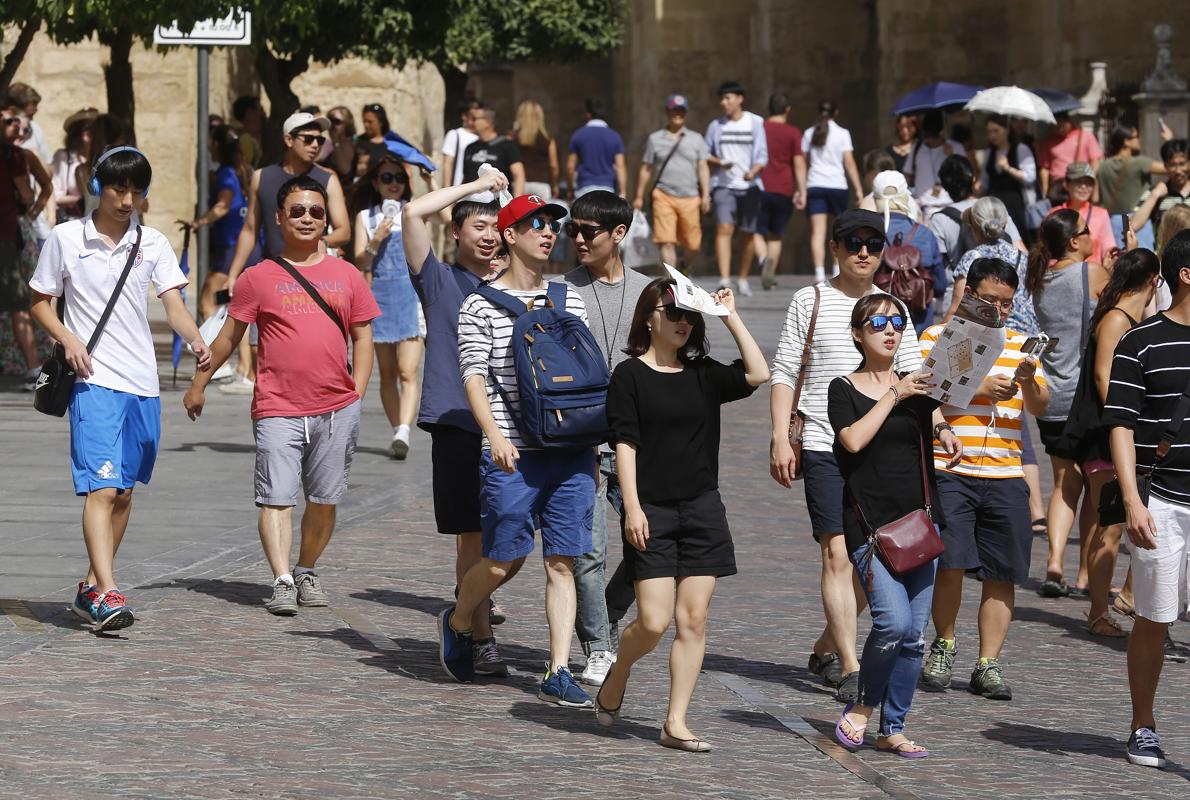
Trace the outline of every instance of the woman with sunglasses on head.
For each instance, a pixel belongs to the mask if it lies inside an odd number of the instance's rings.
[[[640,293],[624,350],[632,357],[617,366],[612,376],[607,405],[623,499],[622,530],[625,558],[636,587],[638,616],[622,633],[618,655],[595,701],[597,721],[608,728],[618,719],[632,666],[655,648],[673,620],[677,633],[671,649],[669,710],[659,738],[662,746],[690,752],[706,752],[712,748],[688,729],[686,716],[703,661],[707,613],[717,578],[737,573],[727,517],[718,490],[718,458],[721,404],[748,397],[770,377],[764,356],[737,313],[731,289],[720,289],[713,297],[729,314],[722,318],[743,359],[727,366],[708,357],[705,321],[701,314],[675,306],[673,279],[659,277]]]
[[[319,161],[320,164],[336,173],[345,187],[354,183],[355,145],[356,134],[354,116],[346,106],[336,106],[328,111],[327,116],[331,124],[328,134],[330,153]]]
[[[863,359],[855,372],[834,379],[829,387],[828,413],[836,438],[834,452],[844,483],[843,526],[848,555],[859,573],[872,615],[872,628],[861,654],[858,701],[846,705],[836,727],[835,738],[850,751],[861,747],[870,717],[880,709],[880,723],[875,749],[907,758],[925,758],[930,752],[908,739],[903,730],[920,672],[924,649],[923,632],[930,616],[936,560],[899,575],[891,571],[870,547],[869,538],[874,530],[925,507],[938,528],[945,524],[937,498],[934,460],[926,450],[936,438],[955,466],[961,457],[962,445],[942,416],[939,403],[925,395],[931,385],[929,372],[898,373],[893,362],[910,319],[903,305],[887,293],[866,295],[856,303],[851,318],[851,336]]]
[[[385,140],[385,136],[391,129],[385,108],[380,103],[371,103],[363,106],[361,118],[364,132],[357,138],[357,143],[363,145],[367,150],[372,163],[388,152]]]
[[[395,459],[404,460],[408,455],[411,427],[417,414],[420,399],[419,368],[424,352],[425,327],[417,297],[411,282],[402,239],[402,210],[412,195],[404,162],[390,152],[372,162],[367,172],[353,188],[353,208],[359,209],[355,223],[355,264],[369,277],[372,290],[382,314],[373,324],[373,338],[380,375],[381,401],[394,434],[390,446]]]
[[[1039,592],[1044,597],[1062,597],[1073,593],[1064,580],[1064,550],[1084,486],[1084,474],[1074,455],[1061,441],[1063,428],[1072,408],[1083,353],[1086,348],[1095,304],[1110,275],[1101,264],[1089,260],[1095,250],[1091,231],[1076,210],[1060,208],[1043,221],[1029,258],[1026,281],[1040,330],[1057,342],[1040,356],[1049,383],[1051,399],[1044,415],[1036,419],[1040,438],[1051,461],[1054,488],[1046,517],[1049,552],[1046,575]],[[1086,550],[1096,509],[1086,502],[1079,519],[1080,557],[1075,593],[1085,597],[1087,582]]]

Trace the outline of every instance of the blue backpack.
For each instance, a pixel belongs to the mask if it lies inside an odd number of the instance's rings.
[[[572,449],[595,446],[607,440],[609,431],[606,415],[606,396],[610,380],[610,371],[594,337],[580,318],[565,310],[566,285],[552,281],[547,287],[547,305],[527,308],[521,300],[485,283],[473,290],[495,305],[512,313],[515,319],[510,345],[514,363],[520,402],[520,412],[515,419],[520,436],[532,447]],[[511,410],[512,404],[497,380],[496,386]]]

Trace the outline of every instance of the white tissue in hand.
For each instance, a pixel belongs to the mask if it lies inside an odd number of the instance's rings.
[[[501,190],[498,195],[490,191],[485,191],[472,194],[468,199],[482,203],[490,203],[498,199],[501,207],[505,206],[511,202],[513,198],[509,191],[505,190]],[[487,163],[483,163],[478,170],[478,174],[482,176],[487,173],[497,171],[496,168]]]

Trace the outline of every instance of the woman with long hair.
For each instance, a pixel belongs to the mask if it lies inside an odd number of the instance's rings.
[[[348,107],[340,105],[332,108],[328,111],[327,116],[331,123],[329,134],[329,143],[332,149],[329,156],[319,163],[332,170],[338,175],[343,186],[350,186],[354,181],[355,145],[354,141],[356,134],[354,116]]]
[[[381,157],[385,155],[388,151],[385,141],[385,135],[392,129],[384,106],[378,103],[370,103],[363,107],[361,117],[364,132],[355,140],[366,149],[370,159],[369,167]]]
[[[803,136],[803,150],[808,160],[806,209],[811,225],[811,250],[815,271],[815,281],[820,282],[826,279],[827,239],[830,221],[849,207],[849,185],[856,204],[861,202],[863,195],[850,132],[835,122],[838,110],[832,101],[824,100],[819,103],[817,122],[806,130]]]
[[[1044,219],[1029,258],[1025,285],[1031,296],[1040,329],[1054,341],[1052,348],[1042,352],[1041,359],[1050,386],[1050,402],[1043,417],[1036,419],[1040,438],[1051,459],[1054,487],[1047,514],[1048,557],[1046,576],[1039,592],[1044,597],[1061,597],[1073,593],[1064,580],[1064,550],[1084,486],[1084,475],[1075,455],[1062,443],[1062,431],[1071,410],[1079,377],[1081,359],[1087,345],[1092,314],[1109,274],[1100,264],[1090,260],[1094,247],[1090,230],[1077,211],[1062,208]],[[1087,594],[1086,549],[1096,508],[1085,502],[1080,517],[1080,564],[1074,593]]]
[[[425,327],[419,303],[411,282],[402,239],[402,210],[412,195],[405,163],[395,155],[387,152],[371,162],[368,171],[357,183],[353,191],[352,208],[357,211],[354,234],[356,266],[369,276],[373,294],[381,310],[381,316],[373,321],[373,338],[380,375],[381,401],[393,432],[390,448],[394,458],[404,460],[408,455],[411,427],[417,415],[420,396],[419,368],[424,352]]]
[[[622,633],[618,655],[595,700],[596,721],[605,728],[614,725],[619,715],[632,666],[655,648],[673,620],[677,631],[670,653],[670,688],[668,714],[659,738],[662,746],[690,752],[707,752],[712,746],[691,733],[686,717],[704,657],[706,619],[717,578],[737,573],[732,540],[718,488],[718,458],[721,404],[748,397],[770,377],[763,353],[739,317],[731,289],[719,289],[714,298],[729,314],[722,318],[743,359],[727,366],[708,357],[705,320],[701,314],[676,306],[674,280],[659,277],[642,290],[636,305],[625,350],[631,357],[615,368],[608,393],[607,412],[615,448],[623,501],[622,528],[625,560],[635,585],[638,616]]]
[[[1110,278],[1100,293],[1097,306],[1090,322],[1091,327],[1073,406],[1065,425],[1063,439],[1081,465],[1088,487],[1085,503],[1097,510],[1102,489],[1114,476],[1108,429],[1102,426],[1103,407],[1106,402],[1113,358],[1117,345],[1124,334],[1139,323],[1161,282],[1159,259],[1149,249],[1134,249],[1118,257],[1110,267]],[[1096,520],[1092,526],[1086,556],[1091,607],[1088,613],[1088,631],[1095,636],[1118,638],[1127,635],[1109,614],[1109,594],[1122,532],[1121,525],[1101,527]]]
[[[1036,162],[1028,147],[1020,143],[1007,118],[1003,115],[993,114],[988,117],[985,127],[988,143],[979,185],[986,196],[998,198],[1004,205],[1017,230],[1026,230],[1026,194],[1034,183],[1037,175]]]
[[[548,201],[558,194],[559,167],[556,142],[545,127],[544,111],[539,103],[525,99],[517,108],[514,129],[509,138],[515,138],[521,153],[525,174],[524,193],[537,195]]]
[[[907,758],[925,758],[929,750],[909,740],[903,729],[920,674],[924,648],[923,632],[931,614],[936,558],[902,574],[894,573],[873,550],[869,539],[876,530],[917,510],[926,509],[936,526],[943,527],[931,444],[936,437],[955,465],[962,456],[962,444],[942,416],[939,402],[926,396],[932,375],[924,371],[899,375],[893,366],[902,335],[910,320],[903,305],[890,295],[878,293],[865,296],[856,303],[850,320],[853,342],[863,357],[857,370],[830,382],[827,411],[836,437],[834,452],[844,483],[844,535],[849,557],[856,568],[871,611],[872,627],[861,654],[858,701],[846,705],[836,726],[835,738],[852,752],[862,746],[870,718],[880,709],[880,723],[876,749]]]
[[[83,201],[84,215],[89,214],[97,208],[99,200],[98,196],[91,193],[88,187],[91,177],[90,166],[100,155],[110,148],[127,144],[127,135],[122,120],[111,114],[103,113],[95,117],[90,126],[90,141],[85,160],[78,165],[75,171],[75,178],[78,192]],[[144,213],[147,207],[147,200],[142,199],[139,212]]]
[[[890,168],[903,172],[904,166],[918,136],[918,121],[916,116],[911,114],[898,114],[895,120],[895,140],[883,150],[891,157],[894,165]]]

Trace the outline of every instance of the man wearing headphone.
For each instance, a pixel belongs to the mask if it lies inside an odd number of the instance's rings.
[[[133,223],[133,213],[147,195],[153,172],[146,156],[134,147],[122,146],[109,149],[96,160],[87,190],[98,197],[98,206],[90,216],[56,225],[44,245],[30,286],[33,296],[31,315],[65,350],[66,358],[78,375],[69,406],[71,429],[71,464],[76,494],[84,497],[83,535],[91,565],[71,607],[98,631],[125,628],[134,623],[133,613],[114,581],[113,562],[129,521],[134,484],[150,482],[160,438],[159,378],[153,340],[148,321],[147,294],[150,286],[164,304],[169,324],[195,351],[200,371],[209,368],[210,353],[178,290],[188,285],[171,245],[160,231]],[[128,273],[93,351],[86,347],[126,269]],[[59,298],[61,318],[51,305],[51,298]]]

